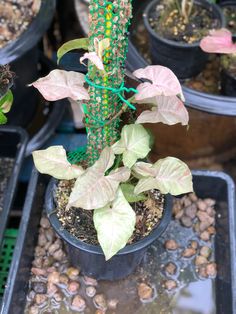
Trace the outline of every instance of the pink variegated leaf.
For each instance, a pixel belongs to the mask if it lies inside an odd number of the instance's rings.
[[[71,71],[56,70],[51,71],[47,76],[41,78],[29,85],[29,86],[33,86],[38,89],[45,99],[49,101],[54,101],[65,98],[69,97],[75,100],[89,100],[89,95],[87,90],[83,86],[85,81],[84,74]]]
[[[80,62],[83,63],[84,60],[87,59],[91,61],[98,69],[104,71],[104,66],[102,61],[99,56],[98,56],[96,52],[88,52],[90,53],[86,53],[83,55],[84,56],[80,58]]]
[[[156,106],[151,109],[153,110],[148,110],[141,113],[136,122],[137,123],[156,123],[161,122],[168,125],[173,125],[179,123],[183,125],[188,125],[189,117],[188,113],[183,103],[178,97],[174,96],[169,97],[165,96],[157,96],[152,100],[156,102],[152,104]]]
[[[148,66],[145,68],[137,70],[132,74],[138,78],[148,79],[150,82],[141,83],[137,88],[138,92],[135,96],[136,101],[142,100],[160,95],[169,96],[174,96],[179,95],[184,100],[182,89],[178,79],[172,71],[164,66],[155,65],[153,66]]]
[[[234,44],[232,39],[232,35],[230,31],[226,29],[222,29],[218,30],[214,30],[210,31],[209,35],[203,38],[200,43],[200,46],[203,51],[210,53],[222,53],[229,54],[236,53],[236,44]]]

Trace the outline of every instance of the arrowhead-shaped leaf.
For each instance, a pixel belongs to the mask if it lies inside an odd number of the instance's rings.
[[[0,100],[0,108],[3,113],[8,113],[10,111],[13,101],[13,95],[11,91],[12,90],[8,90],[8,91]]]
[[[193,192],[192,176],[190,171],[186,164],[180,160],[176,158],[171,157],[167,157],[156,162],[151,168],[149,164],[143,163],[137,163],[134,167],[134,171],[139,174],[145,178],[140,179],[138,183],[135,188],[135,193],[138,194],[144,191],[152,189],[157,189],[161,191],[161,193],[165,194],[169,193],[173,195],[179,195],[184,193]]]
[[[67,53],[73,50],[78,49],[88,50],[89,40],[88,38],[79,38],[81,39],[77,39],[71,40],[67,42],[60,47],[57,52],[57,63],[59,64],[60,61],[63,56]]]
[[[80,166],[72,165],[68,162],[65,149],[61,146],[52,146],[47,149],[35,151],[31,154],[33,155],[34,163],[38,171],[41,173],[50,175],[57,179],[71,180],[77,178],[82,175],[84,171]]]
[[[124,183],[120,185],[122,191],[124,195],[126,200],[130,203],[139,202],[139,201],[143,201],[147,200],[147,196],[146,196],[143,194],[138,194],[138,195],[134,193],[135,186],[129,183]]]
[[[95,210],[93,218],[95,227],[97,231],[98,240],[102,248],[105,255],[106,260],[108,260],[124,247],[133,233],[136,221],[135,213],[125,198],[120,188],[119,188],[114,202],[102,208]]]
[[[180,99],[178,97],[174,96],[169,97],[165,96],[157,96],[153,98],[153,102],[152,104],[156,106],[151,109],[153,110],[148,110],[141,113],[136,122],[137,123],[156,123],[161,122],[168,125],[173,125],[177,123],[181,123],[183,125],[188,125],[189,117],[188,113],[184,105]]]
[[[83,62],[86,58],[87,59],[93,63],[98,69],[104,71],[104,66],[102,60],[97,54],[96,52],[88,52],[90,53],[85,53],[80,59],[80,63],[84,64],[83,63]]]
[[[152,82],[146,82],[141,84],[137,87],[138,93],[134,96],[137,101],[146,99],[160,95],[169,96],[173,96],[180,95],[181,99],[184,100],[182,89],[177,77],[175,75],[171,70],[163,66],[154,65],[152,66],[148,66],[145,68],[136,70],[133,74],[136,77],[150,80]]]
[[[49,101],[54,101],[65,98],[69,97],[75,100],[89,100],[89,95],[87,90],[83,87],[85,80],[85,74],[79,73],[72,71],[57,70],[53,70],[46,76],[40,79],[29,85],[29,86],[33,86],[38,89],[45,99]]]
[[[0,108],[0,125],[6,124],[7,122],[7,118],[3,113]]]
[[[145,158],[150,150],[149,144],[150,138],[148,133],[143,126],[136,124],[130,124],[132,125],[127,125],[123,127],[121,134],[121,139],[112,146],[113,150],[116,154],[123,154],[123,162],[125,166],[131,168],[139,158]]]
[[[92,167],[88,168],[82,176],[76,180],[76,182],[69,199],[68,208],[73,206],[78,207],[89,210],[100,208],[106,206],[110,202],[114,200],[117,190],[119,186],[120,182],[124,182],[128,180],[130,176],[130,169],[123,167],[117,169],[106,176],[105,172],[113,165],[115,157],[112,148],[108,147],[103,150],[99,159]]]

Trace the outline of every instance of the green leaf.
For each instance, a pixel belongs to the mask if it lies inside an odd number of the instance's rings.
[[[0,125],[6,124],[7,122],[7,118],[6,117],[0,109]]]
[[[59,64],[60,61],[63,56],[70,51],[77,49],[79,49],[88,50],[89,40],[88,38],[79,38],[81,39],[77,39],[71,40],[67,42],[60,47],[57,52],[57,63]]]
[[[100,244],[105,255],[107,261],[126,245],[129,239],[132,235],[135,227],[136,220],[136,216],[134,211],[125,198],[120,188],[119,188],[117,192],[116,197],[113,203],[106,206],[102,208],[95,210],[93,218],[95,227],[97,231],[98,240]]]
[[[148,133],[142,125],[134,124],[130,124],[132,125],[127,125],[123,127],[121,134],[121,139],[112,146],[113,150],[116,154],[123,154],[123,161],[124,165],[130,168],[134,165],[137,159],[146,157],[150,150],[149,143],[150,138]]]
[[[66,150],[61,146],[53,146],[43,150],[39,150],[32,153],[35,165],[37,169],[41,173],[50,175],[55,178],[60,179],[69,180],[77,178],[83,174],[84,170],[79,166],[70,164],[67,159]]]
[[[192,177],[191,172],[186,164],[180,160],[176,158],[172,157],[167,157],[166,159],[161,159],[151,166],[150,164],[142,162],[136,164],[133,168],[134,172],[144,177],[145,178],[140,179],[136,187],[134,192],[137,194],[152,189],[160,189],[161,193],[165,194],[169,193],[173,195],[179,195],[185,193],[192,192],[193,190]]]
[[[8,113],[10,111],[13,101],[13,95],[11,91],[12,90],[8,90],[8,91],[4,96],[0,98],[0,107],[2,112],[4,113]]]
[[[106,147],[102,152],[99,159],[92,167],[88,168],[84,174],[76,180],[75,185],[70,196],[68,206],[67,204],[67,209],[73,206],[87,210],[91,210],[103,207],[114,200],[116,195],[117,190],[119,186],[120,182],[124,182],[128,180],[130,176],[130,169],[123,167],[117,169],[110,172],[109,175],[105,175],[107,170],[110,169],[114,162],[115,157],[114,153],[110,147]]]
[[[138,195],[134,193],[135,186],[129,183],[124,183],[120,185],[122,191],[126,199],[129,203],[140,202],[138,201],[143,201],[147,200],[147,197],[142,193]]]

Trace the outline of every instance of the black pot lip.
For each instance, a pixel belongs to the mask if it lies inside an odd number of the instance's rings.
[[[236,3],[235,0],[230,0],[217,4],[221,7],[225,7],[229,6],[232,7],[236,7]]]
[[[162,42],[175,47],[179,47],[187,49],[196,48],[200,48],[200,42],[196,42],[191,44],[179,42],[176,42],[165,38],[158,35],[151,27],[148,20],[149,12],[155,4],[158,4],[160,0],[152,0],[147,6],[143,14],[143,17],[145,26],[149,33],[158,40]],[[221,27],[224,27],[226,23],[225,18],[219,7],[216,4],[208,2],[207,0],[195,0],[195,2],[203,6],[207,6],[212,7],[215,12],[217,12],[218,16],[219,19],[221,23]]]
[[[58,180],[52,178],[48,184],[45,196],[45,207],[48,218],[52,226],[56,232],[63,240],[71,245],[76,248],[93,254],[100,255],[104,255],[104,254],[100,246],[91,245],[83,242],[71,235],[67,230],[63,229],[60,222],[57,217],[56,213],[54,213],[54,203],[52,195],[52,191],[54,188]],[[138,242],[134,244],[127,245],[116,254],[116,256],[126,255],[145,248],[155,241],[166,229],[171,219],[172,211],[172,207],[173,197],[168,194],[165,197],[164,213],[162,218],[158,226],[153,230],[151,234],[147,236]]]
[[[40,39],[44,33],[47,29],[53,17],[54,12],[56,7],[56,0],[42,0],[40,9],[36,16],[34,17],[32,21],[28,26],[28,28],[15,39],[0,49],[0,64],[6,64],[11,62],[15,60],[21,56],[33,47]],[[37,26],[39,18],[43,20],[41,27]]]

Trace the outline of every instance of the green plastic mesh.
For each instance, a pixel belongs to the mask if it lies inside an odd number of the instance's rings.
[[[131,0],[116,0],[112,1],[98,0],[91,0],[89,10],[90,21],[89,44],[89,51],[95,51],[94,41],[106,38],[110,38],[110,47],[106,49],[103,58],[105,70],[109,75],[105,76],[100,72],[90,63],[88,67],[88,79],[97,85],[114,89],[119,89],[122,85],[124,81],[125,60],[127,52],[128,42],[127,30],[130,23],[131,11]],[[119,137],[119,116],[108,125],[104,125],[106,121],[111,120],[121,108],[122,104],[122,100],[119,95],[111,90],[103,89],[90,85],[89,90],[90,100],[86,106],[85,122],[90,126],[87,129],[88,139],[87,152],[88,164],[91,165],[98,159],[101,151],[104,147],[112,145]]]
[[[76,164],[81,162],[87,159],[87,146],[83,146],[81,147],[80,147],[76,150],[68,153],[67,156],[68,161],[72,164]]]
[[[3,296],[7,279],[12,259],[14,249],[18,233],[18,229],[7,229],[5,232],[2,246],[0,250],[0,298]]]

